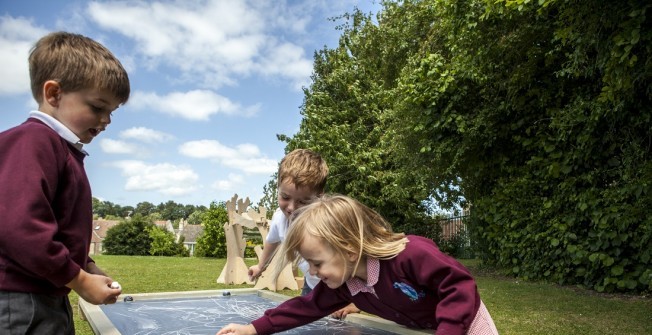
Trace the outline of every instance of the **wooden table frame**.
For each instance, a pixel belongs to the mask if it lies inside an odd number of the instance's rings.
[[[192,298],[199,298],[215,296],[221,296],[224,292],[228,292],[233,295],[242,294],[255,294],[266,299],[280,302],[288,299],[292,297],[265,290],[260,290],[253,288],[245,288],[243,289],[230,289],[214,290],[173,292],[130,294],[136,301],[144,300],[167,299]],[[98,305],[93,305],[79,298],[79,308],[81,312],[82,318],[88,321],[93,331],[97,335],[121,335],[110,320]],[[413,330],[397,324],[393,322],[376,317],[363,314],[351,314],[346,317],[346,321],[360,325],[384,330],[399,334],[432,334],[433,330]],[[127,295],[121,295],[118,300],[117,304],[124,303],[123,298]]]

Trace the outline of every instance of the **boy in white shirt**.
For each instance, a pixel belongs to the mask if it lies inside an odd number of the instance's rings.
[[[285,239],[286,232],[289,225],[288,219],[295,210],[310,203],[313,199],[322,195],[325,187],[329,170],[326,163],[319,154],[307,149],[296,149],[286,155],[281,161],[278,172],[278,201],[279,207],[275,212],[270,223],[270,229],[263,245],[263,251],[258,263],[250,267],[248,273],[250,279],[254,280],[260,276],[270,262],[277,248]],[[298,265],[304,276],[304,284],[301,295],[306,295],[310,293],[316,284],[321,280],[317,277],[310,275],[306,261],[302,259]],[[343,318],[348,314],[360,311],[352,304],[333,314],[334,317]]]
[[[254,280],[260,276],[270,262],[277,248],[284,239],[289,224],[288,219],[295,210],[309,203],[315,198],[323,194],[329,170],[326,163],[319,154],[307,149],[296,149],[285,156],[281,161],[278,172],[278,201],[279,207],[275,212],[270,223],[270,229],[263,245],[263,251],[258,264],[251,266],[248,272],[250,279]],[[307,267],[301,266],[303,260],[300,264],[300,269],[305,274],[304,286],[302,290],[302,295],[308,294],[320,279],[309,275]]]

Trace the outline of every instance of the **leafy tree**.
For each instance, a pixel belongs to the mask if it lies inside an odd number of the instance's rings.
[[[137,204],[133,214],[139,214],[143,216],[147,216],[155,212],[156,210],[156,206],[150,202],[141,202]]]
[[[121,212],[124,218],[132,216],[135,212],[135,211],[134,207],[130,206],[124,206],[121,208]]]
[[[437,235],[429,213],[428,192],[419,180],[399,186],[397,182],[400,177],[394,159],[387,149],[392,140],[393,134],[387,132],[386,111],[392,107],[391,91],[395,85],[401,64],[405,62],[400,56],[393,57],[392,52],[402,56],[406,48],[414,47],[413,39],[400,38],[386,31],[380,31],[370,16],[357,10],[352,14],[347,14],[342,17],[348,21],[339,27],[344,31],[337,48],[321,50],[315,54],[314,67],[311,86],[304,91],[304,102],[301,108],[302,119],[299,132],[292,137],[280,135],[279,139],[287,142],[286,152],[299,148],[309,148],[322,154],[331,169],[326,191],[346,194],[359,200],[378,211],[395,225],[395,229],[425,235]]]
[[[100,213],[101,200],[97,199],[99,198],[92,197],[92,205],[94,217],[94,219],[97,217],[102,217],[102,214],[104,213]]]
[[[159,221],[163,221],[164,220],[162,214],[158,212],[153,212],[146,216],[151,222]]]
[[[226,239],[223,226],[228,222],[228,213],[224,202],[217,203],[215,202],[211,202],[209,209],[202,213],[201,223],[204,228],[202,233],[197,239],[197,245],[196,256],[201,257],[226,257]]]
[[[118,224],[109,229],[103,242],[103,246],[106,253],[110,255],[149,255],[150,247],[152,243],[152,239],[149,234],[150,227],[154,227],[154,224],[139,214],[138,214],[129,219],[124,219]]]
[[[189,215],[187,219],[188,224],[194,225],[198,225],[201,224],[202,215],[207,209],[200,209],[196,210]]]
[[[175,203],[175,202],[171,200],[164,203],[162,203],[157,206],[157,211],[160,212],[164,220],[178,221],[178,220],[187,216],[184,206],[180,204]]]
[[[271,219],[275,210],[278,208],[278,193],[277,186],[278,172],[275,172],[271,177],[270,181],[263,187],[263,197],[259,200],[258,207],[262,207],[267,209],[267,218]]]
[[[199,208],[193,205],[184,205],[183,207],[183,211],[184,217],[183,215],[182,219],[187,219],[194,211],[198,209]],[[204,209],[206,209],[204,205],[200,207],[204,207]]]
[[[349,194],[374,208],[405,231],[432,235],[426,218],[436,206],[448,208],[472,206],[472,232],[479,243],[484,259],[522,278],[539,278],[565,284],[579,284],[601,291],[643,291],[652,289],[652,217],[647,209],[652,206],[652,147],[651,28],[647,13],[652,4],[640,1],[607,2],[596,0],[577,2],[561,1],[409,0],[383,3],[384,10],[374,19],[358,11],[345,15],[339,46],[333,49],[325,48],[315,54],[313,82],[304,92],[300,131],[293,136],[279,135],[279,139],[287,142],[286,151],[302,147],[322,153],[331,168],[328,191]]]
[[[124,218],[121,206],[113,203],[109,201],[101,201],[97,198],[93,198],[93,209],[94,213],[100,217],[104,218],[110,215],[116,217]]]
[[[184,246],[181,240],[178,244],[175,240],[175,237],[173,233],[154,225],[147,227],[147,230],[151,239],[151,243],[149,253],[155,256],[181,256],[185,257],[189,256],[189,251]]]
[[[649,80],[651,69],[649,41],[652,37],[644,14],[650,5],[632,1],[617,3],[590,1],[571,3],[560,1],[529,2],[525,1],[460,1],[414,2],[411,9],[430,16],[433,24],[418,53],[412,54],[399,83],[391,128],[397,136],[395,152],[408,171],[428,177],[433,198],[445,195],[454,200],[461,195],[473,205],[472,222],[488,262],[509,269],[510,273],[525,278],[546,279],[565,284],[580,284],[601,291],[649,290],[652,286],[650,216],[639,208],[649,208],[652,194],[641,187],[650,183],[650,92]]]

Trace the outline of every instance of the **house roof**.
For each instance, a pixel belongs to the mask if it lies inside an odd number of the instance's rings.
[[[196,242],[197,238],[203,231],[203,226],[199,225],[185,225],[182,230],[180,234],[182,236],[184,236],[184,242],[187,243],[192,243]]]
[[[163,220],[159,220],[152,222],[157,226],[163,229],[166,229],[167,221]]]
[[[99,243],[106,237],[106,233],[108,229],[118,224],[121,221],[111,220],[93,220],[92,242]]]

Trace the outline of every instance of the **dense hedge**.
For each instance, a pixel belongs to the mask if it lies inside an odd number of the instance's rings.
[[[652,291],[652,32],[649,11],[652,5],[646,1],[478,0],[384,1],[382,12],[376,18],[359,11],[346,15],[339,46],[316,52],[313,83],[305,92],[301,129],[293,137],[279,136],[288,143],[287,150],[302,146],[320,151],[331,167],[330,191],[350,194],[375,208],[401,228],[426,232],[429,221],[422,215],[435,207],[472,206],[472,228],[484,260],[523,278],[545,279],[564,284],[579,284],[601,291]]]

